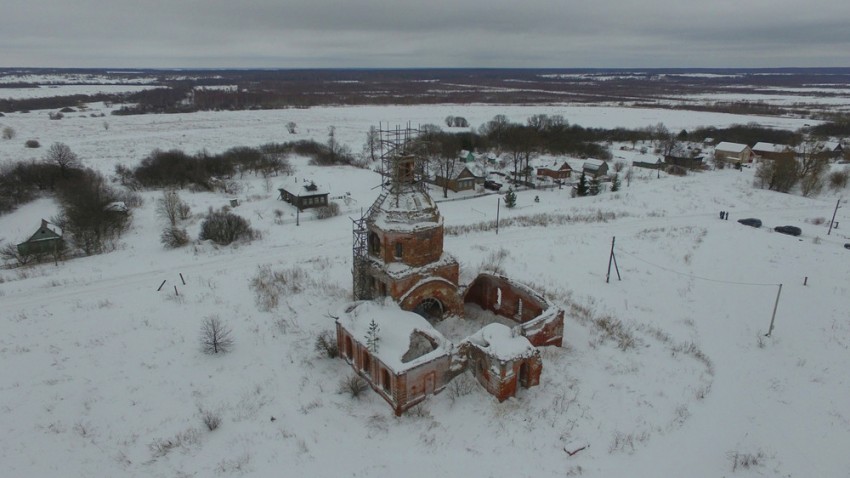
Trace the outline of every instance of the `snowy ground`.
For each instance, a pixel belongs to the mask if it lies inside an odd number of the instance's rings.
[[[811,199],[752,189],[752,171],[721,170],[678,178],[645,171],[619,192],[571,199],[567,190],[519,191],[517,208],[501,211],[504,228],[446,236],[445,248],[460,260],[463,282],[495,262],[511,277],[534,285],[567,311],[564,348],[545,350],[542,383],[501,404],[477,387],[459,381],[414,414],[395,419],[386,403],[370,391],[358,400],[338,392],[340,379],[352,373],[346,362],[319,357],[312,344],[317,333],[333,328],[331,315],[350,298],[351,221],[378,196],[379,177],[366,169],[312,167],[296,157],[297,176],[311,177],[335,194],[351,193],[343,215],[318,222],[305,213],[296,227],[294,214],[261,179],[246,180],[237,211],[264,235],[254,243],[222,248],[203,243],[168,252],[157,242],[163,223],[154,212],[157,191],[145,192],[145,205],[133,212],[133,226],[113,253],[0,272],[0,461],[10,476],[459,476],[847,476],[850,472],[850,419],[847,362],[850,340],[847,300],[850,287],[850,252],[842,248],[850,220],[847,205],[837,211],[841,228],[830,234],[813,220],[831,216],[835,195]],[[219,149],[293,139],[282,126],[291,119],[299,124],[297,138],[325,139],[328,126],[335,125],[341,139],[357,151],[369,126],[379,122],[439,123],[447,114],[465,115],[474,126],[500,113],[518,121],[533,113],[564,114],[570,122],[590,126],[641,126],[663,122],[671,129],[749,122],[733,115],[585,107],[430,106],[344,108],[105,118],[76,117],[51,122],[43,111],[0,118],[19,132],[13,141],[0,141],[0,160],[38,158],[42,151],[22,148],[24,139],[67,142],[86,164],[108,173],[119,163],[136,163],[153,148]],[[248,283],[262,265],[303,277],[301,288],[286,291],[275,310],[261,310]],[[0,237],[16,243],[57,210],[50,199],[42,199],[0,218]],[[496,195],[439,203],[448,227],[495,220]],[[197,342],[202,319],[216,314],[233,329],[235,349],[224,356],[203,355]],[[185,224],[194,238],[206,208],[225,204],[227,196],[181,192],[196,216]],[[614,236],[621,280],[605,281],[609,250]],[[804,229],[800,239],[773,232],[772,225],[793,224]],[[221,427],[210,432],[201,419],[205,411],[221,417]],[[766,226],[757,230],[735,222],[742,217],[760,217]],[[766,334],[780,283],[782,287],[773,335]],[[507,226],[509,220],[537,215],[537,225]],[[594,222],[598,213],[615,213],[614,220]],[[797,127],[800,120],[770,119],[774,123]],[[284,210],[284,224],[274,223],[275,209]],[[719,210],[730,211],[730,221],[718,220]]]

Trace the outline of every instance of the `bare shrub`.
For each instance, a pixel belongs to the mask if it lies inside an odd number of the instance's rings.
[[[27,254],[21,254],[15,244],[10,243],[0,248],[0,257],[5,261],[13,262],[20,266],[26,265],[34,259],[34,256]]]
[[[278,225],[282,225],[283,224],[284,212],[280,209],[275,209],[274,212],[274,223]]]
[[[304,270],[299,267],[276,271],[272,270],[270,266],[265,265],[259,267],[257,275],[251,279],[250,286],[255,292],[257,303],[261,310],[270,311],[277,307],[281,296],[294,294],[299,292],[308,285],[309,276]]]
[[[482,264],[479,270],[490,272],[497,274],[504,274],[503,264],[505,259],[509,256],[509,251],[504,248],[499,248],[499,249],[490,253]]]
[[[177,222],[180,217],[180,213],[181,207],[185,205],[176,191],[172,190],[163,191],[162,197],[157,200],[156,213],[162,218],[168,221],[172,227],[176,226]]]
[[[231,336],[231,329],[226,325],[216,316],[211,316],[204,319],[202,323],[200,339],[202,351],[207,354],[227,353],[231,350],[234,344],[234,340]]]
[[[201,225],[201,232],[199,238],[202,240],[211,240],[216,243],[222,245],[227,245],[241,239],[247,240],[251,240],[258,237],[258,233],[250,227],[250,222],[244,218],[228,211],[224,209],[217,211],[210,208],[207,216]]]
[[[296,134],[296,131],[297,125],[294,121],[291,121],[287,122],[286,127],[287,131],[291,134]]]
[[[186,230],[176,227],[166,227],[162,232],[160,239],[162,244],[167,248],[178,248],[184,246],[190,242],[190,238]]]
[[[828,186],[831,190],[835,191],[846,188],[850,179],[850,169],[846,168],[839,171],[832,171],[828,176],[827,183],[828,181]]]
[[[368,382],[358,375],[350,375],[350,376],[341,380],[339,388],[339,393],[343,394],[345,393],[349,394],[353,398],[359,398],[361,394],[365,392],[369,387]]]
[[[748,469],[763,466],[765,457],[763,452],[759,451],[755,453],[744,453],[737,451],[733,451],[728,453],[729,458],[731,462],[732,471],[736,472],[739,468],[744,469]]]
[[[201,409],[201,415],[202,421],[209,431],[214,431],[219,427],[221,423],[221,419],[220,415],[216,413],[209,410],[205,410]]]
[[[448,388],[449,397],[452,402],[471,393],[476,389],[478,385],[475,379],[468,373],[464,373],[455,378],[449,383]]]
[[[314,345],[315,350],[321,354],[329,358],[335,358],[339,356],[339,350],[335,335],[333,332],[327,330],[322,332],[316,337]]]
[[[25,147],[30,148],[38,148],[41,146],[40,145],[39,141],[32,139],[25,141]]]
[[[616,340],[618,348],[624,351],[635,347],[637,342],[635,337],[631,330],[623,324],[623,322],[610,316],[597,317],[593,322],[597,329],[603,334],[603,338]]]
[[[417,418],[429,418],[432,416],[429,408],[424,402],[420,402],[406,411],[406,415]]]
[[[10,140],[14,138],[16,134],[15,130],[11,127],[7,126],[3,128],[2,133],[2,138],[5,140]]]
[[[315,209],[315,217],[318,219],[325,219],[338,216],[340,213],[340,208],[338,203],[333,202],[329,202],[327,206],[320,207]]]
[[[157,439],[148,445],[152,453],[155,458],[163,457],[175,449],[184,448],[198,444],[200,440],[198,430],[191,428],[175,434],[176,435],[168,439]]]

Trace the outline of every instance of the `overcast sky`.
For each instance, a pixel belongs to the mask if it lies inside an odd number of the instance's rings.
[[[208,67],[212,68],[241,67],[286,68],[319,67],[794,67],[850,66],[850,0],[407,0],[3,0],[0,10],[0,67]]]

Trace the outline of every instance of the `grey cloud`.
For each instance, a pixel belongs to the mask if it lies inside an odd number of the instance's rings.
[[[846,66],[850,32],[841,22],[850,16],[850,2],[821,0],[806,3],[788,0],[765,1],[670,2],[666,0],[646,0],[641,2],[556,0],[433,0],[428,2],[363,0],[329,2],[318,0],[262,0],[246,1],[82,0],[71,2],[48,0],[7,0],[0,22],[0,66],[297,67],[344,67],[485,66],[521,67],[712,66]]]

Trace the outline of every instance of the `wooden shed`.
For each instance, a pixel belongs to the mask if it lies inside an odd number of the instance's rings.
[[[28,256],[42,254],[51,254],[63,249],[63,232],[61,228],[43,219],[41,219],[41,225],[38,229],[28,240],[17,245],[18,253],[24,256]]]

